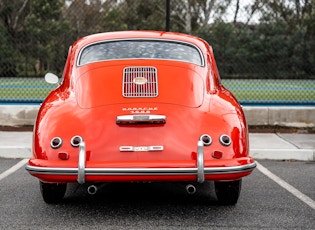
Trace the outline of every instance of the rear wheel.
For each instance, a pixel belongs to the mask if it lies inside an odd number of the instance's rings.
[[[237,202],[240,194],[241,188],[241,184],[242,180],[237,180],[239,181],[223,182],[215,182],[215,191],[217,198],[221,204],[226,205],[235,205]]]
[[[43,198],[45,202],[49,204],[53,204],[61,202],[65,194],[67,186],[67,184],[52,184],[48,183],[40,182],[40,190]]]

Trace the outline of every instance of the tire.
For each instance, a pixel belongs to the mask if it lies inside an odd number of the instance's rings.
[[[68,184],[52,184],[48,183],[40,182],[40,190],[44,201],[49,204],[54,204],[58,203],[62,201],[66,191],[67,185]]]
[[[221,204],[226,205],[235,205],[237,202],[240,195],[241,189],[241,184],[242,180],[236,180],[238,181],[226,182],[215,182],[215,192],[218,200]]]

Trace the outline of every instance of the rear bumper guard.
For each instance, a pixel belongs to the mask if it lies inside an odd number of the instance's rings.
[[[63,168],[43,167],[27,165],[26,168],[27,171],[32,174],[36,174],[69,175],[77,175],[77,182],[81,184],[85,183],[85,177],[88,175],[107,176],[112,175],[145,176],[156,176],[189,175],[197,175],[197,182],[203,183],[205,179],[205,175],[226,174],[233,174],[249,172],[253,170],[256,166],[256,162],[248,164],[236,166],[220,167],[204,167],[204,147],[202,141],[198,141],[197,148],[197,156],[196,167],[188,168],[86,168],[86,153],[85,142],[81,142],[79,148],[79,153],[78,168]]]

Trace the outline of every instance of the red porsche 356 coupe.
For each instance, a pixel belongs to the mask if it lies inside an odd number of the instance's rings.
[[[242,177],[249,175],[257,165],[249,155],[248,133],[246,121],[241,107],[233,95],[221,84],[212,49],[204,40],[190,35],[169,32],[147,31],[126,31],[95,34],[79,39],[70,47],[62,79],[49,73],[45,77],[48,82],[60,83],[58,87],[52,91],[41,105],[34,128],[32,156],[26,167],[29,173],[40,180],[40,188],[44,201],[48,203],[60,202],[65,194],[67,183],[92,184],[88,187],[91,194],[97,190],[94,184],[110,182],[159,181],[170,181],[188,183],[187,189],[190,194],[196,190],[192,183],[202,183],[209,180],[214,182],[216,196],[222,204],[236,204],[240,194]]]

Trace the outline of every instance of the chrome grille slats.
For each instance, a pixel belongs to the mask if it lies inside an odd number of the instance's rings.
[[[158,97],[157,69],[155,67],[145,66],[137,66],[133,67],[128,67],[124,68],[123,73],[123,84],[122,88],[124,97]]]

